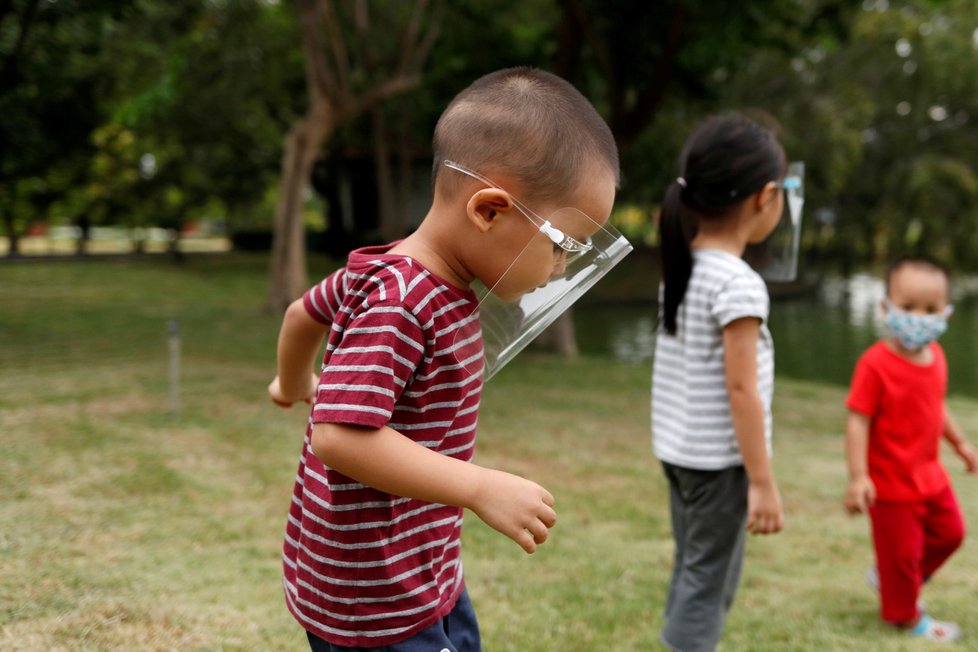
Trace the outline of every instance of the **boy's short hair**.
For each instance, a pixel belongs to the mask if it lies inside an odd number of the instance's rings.
[[[488,176],[505,174],[518,182],[530,198],[540,201],[557,198],[572,190],[596,159],[606,164],[613,173],[617,186],[620,174],[617,147],[610,129],[588,100],[568,82],[548,72],[526,67],[516,67],[493,72],[478,79],[456,96],[442,114],[435,129],[433,141],[434,164],[433,183],[436,191],[451,194],[465,180],[442,165],[445,160],[452,160]]]
[[[885,285],[886,295],[889,296],[893,277],[897,272],[905,267],[913,267],[918,269],[940,273],[944,276],[947,283],[948,295],[950,295],[950,273],[948,268],[942,263],[930,257],[922,255],[910,255],[908,256],[902,256],[893,261],[888,268],[885,279]]]

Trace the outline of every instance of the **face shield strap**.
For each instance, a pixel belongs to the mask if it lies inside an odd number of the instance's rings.
[[[786,215],[782,215],[780,221],[764,242],[749,247],[744,257],[760,275],[767,280],[781,282],[792,281],[796,279],[802,223],[802,211],[804,203],[804,162],[794,162],[788,165],[787,175],[776,185],[786,194],[784,203]]]

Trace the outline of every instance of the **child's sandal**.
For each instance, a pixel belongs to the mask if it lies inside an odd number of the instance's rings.
[[[959,640],[961,636],[961,631],[956,623],[936,621],[926,614],[923,614],[917,624],[908,631],[910,635],[937,642],[943,642],[950,643]]]

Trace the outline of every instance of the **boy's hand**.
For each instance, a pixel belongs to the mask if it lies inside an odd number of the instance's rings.
[[[553,508],[556,500],[546,489],[534,482],[512,474],[492,469],[485,469],[486,475],[470,507],[485,523],[514,540],[528,553],[532,553],[548,539],[548,531],[556,522],[556,513]]]
[[[978,473],[978,451],[970,444],[966,442],[961,442],[955,449],[957,454],[964,462],[968,473],[974,474]]]
[[[784,522],[782,503],[779,491],[773,480],[767,482],[755,483],[751,482],[748,491],[748,511],[747,530],[752,534],[773,534],[779,532],[783,527]]]
[[[311,405],[316,393],[316,388],[320,379],[315,374],[311,374],[309,383],[302,396],[297,398],[284,395],[281,389],[279,376],[275,377],[268,387],[268,393],[272,401],[277,405],[284,408],[289,408],[296,402],[301,400]]]
[[[866,512],[871,505],[875,502],[876,494],[875,486],[872,481],[868,476],[861,476],[852,479],[847,490],[844,502],[846,508],[849,514],[853,515]]]

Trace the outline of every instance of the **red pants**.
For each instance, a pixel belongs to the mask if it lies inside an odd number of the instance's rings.
[[[936,495],[919,502],[878,502],[869,509],[880,584],[881,616],[884,621],[900,625],[916,621],[918,614],[916,604],[922,583],[932,575],[963,542],[965,531],[961,512],[951,486]]]

